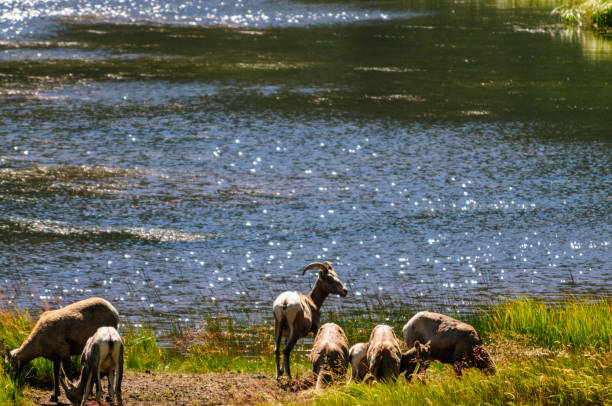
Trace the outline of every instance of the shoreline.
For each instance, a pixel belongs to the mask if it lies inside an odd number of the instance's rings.
[[[427,373],[424,386],[417,378],[408,384],[401,379],[393,384],[368,384],[349,382],[318,392],[308,386],[311,366],[306,356],[311,340],[301,340],[291,358],[295,379],[282,378],[278,383],[274,378],[272,326],[250,326],[249,333],[229,320],[224,323],[209,324],[198,330],[177,330],[171,348],[162,348],[152,330],[143,328],[122,331],[126,350],[125,362],[124,399],[126,404],[147,404],[146,391],[159,394],[162,404],[253,404],[257,403],[272,404],[376,404],[381,397],[390,403],[415,404],[428,398],[434,404],[475,402],[506,403],[510,397],[498,387],[503,383],[515,387],[515,403],[546,404],[604,404],[612,402],[612,352],[612,297],[570,298],[554,307],[532,299],[510,300],[490,307],[467,321],[476,327],[490,351],[498,369],[498,375],[489,377],[476,370],[469,370],[463,379],[457,381],[450,366],[435,362]],[[0,369],[0,404],[47,404],[51,392],[47,388],[52,378],[50,363],[39,358],[31,363],[31,369],[21,385],[9,378],[4,369]],[[0,309],[0,337],[8,346],[28,333],[33,321],[25,311]],[[351,344],[364,340],[374,324],[389,317],[384,314],[370,314],[369,320],[339,320],[340,314],[323,313],[322,320],[336,322],[344,328]],[[400,338],[399,330],[411,314],[396,323],[390,323]],[[471,393],[470,398],[457,398],[455,393]],[[243,390],[246,384],[258,389],[252,392]],[[540,390],[545,395],[533,397]],[[562,375],[553,371],[566,371]]]

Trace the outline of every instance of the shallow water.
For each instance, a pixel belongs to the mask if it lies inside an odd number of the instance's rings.
[[[0,5],[0,272],[2,300],[28,307],[69,302],[96,294],[110,299],[128,319],[161,325],[234,311],[249,319],[269,318],[272,299],[284,289],[309,290],[316,275],[298,276],[299,268],[313,260],[329,260],[351,291],[346,299],[330,298],[325,308],[343,311],[364,309],[364,303],[408,303],[417,308],[464,312],[501,297],[530,295],[552,299],[569,294],[609,295],[612,291],[612,135],[612,48],[607,38],[562,29],[547,3],[527,6],[508,2],[428,2],[424,1],[283,3],[255,0],[232,2],[195,1],[172,4],[150,0],[115,1],[7,2]]]

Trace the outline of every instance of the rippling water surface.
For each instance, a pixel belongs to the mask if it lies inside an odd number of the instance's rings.
[[[499,2],[357,1],[350,2],[195,1],[115,0],[111,1],[10,1],[0,4],[0,290],[2,301],[30,307],[46,302],[63,304],[92,295],[105,296],[132,320],[150,319],[159,324],[236,310],[245,317],[268,318],[273,297],[285,289],[309,290],[316,275],[299,276],[299,268],[313,260],[329,260],[351,290],[347,299],[331,298],[325,306],[343,311],[364,309],[364,302],[409,303],[415,307],[464,312],[500,297],[527,295],[549,298],[575,294],[608,295],[612,292],[612,111],[612,47],[605,37],[565,31],[549,13],[550,4],[525,8]]]

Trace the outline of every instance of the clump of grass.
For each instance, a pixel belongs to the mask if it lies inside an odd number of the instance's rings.
[[[35,321],[28,312],[16,309],[15,311],[0,308],[0,340],[6,348],[11,349],[18,348],[27,337],[34,325]],[[29,383],[40,386],[51,387],[53,380],[53,367],[51,362],[42,358],[37,358],[28,364],[25,369],[21,371],[21,378],[23,378]]]
[[[502,366],[495,376],[486,376],[474,369],[466,371],[462,379],[455,378],[451,372],[433,377],[427,376],[426,386],[417,380],[409,383],[401,378],[391,384],[372,384],[352,383],[327,390],[314,400],[315,405],[379,405],[396,404],[407,405],[488,404],[573,405],[577,404],[586,405],[606,404],[612,397],[612,389],[609,384],[612,377],[612,369],[608,367],[612,361],[612,357],[609,353],[603,355],[601,360],[595,362],[579,355],[550,359],[543,357],[515,362]]]
[[[482,313],[480,323],[484,331],[512,338],[522,337],[532,345],[537,345],[549,348],[566,348],[580,350],[596,349],[610,351],[612,347],[612,298],[607,297],[598,299],[569,298],[558,304],[547,304],[539,300],[526,298],[506,301],[494,306]]]
[[[124,360],[126,368],[141,371],[166,369],[169,364],[169,356],[168,352],[160,347],[156,336],[151,329],[143,328],[129,328],[124,333],[122,338],[124,343]]]
[[[588,0],[580,3],[573,3],[565,4],[554,9],[552,13],[560,15],[564,23],[597,30],[607,30],[612,29],[612,0]]]
[[[26,403],[23,399],[21,386],[17,383],[10,377],[8,371],[4,370],[4,366],[0,365],[0,405],[21,405]]]

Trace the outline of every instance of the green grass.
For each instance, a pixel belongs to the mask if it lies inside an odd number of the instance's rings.
[[[540,357],[515,361],[500,365],[498,373],[493,376],[486,376],[476,370],[467,371],[461,380],[454,377],[451,371],[435,374],[428,374],[426,384],[417,381],[409,383],[403,379],[391,384],[369,384],[351,383],[325,391],[312,402],[317,405],[420,405],[522,405],[602,405],[612,403],[612,358],[609,353],[595,360],[585,358],[580,355],[554,358]]]
[[[541,301],[526,298],[522,299],[505,301],[488,309],[480,314],[480,319],[476,324],[482,324],[480,330],[486,334],[494,333],[511,338],[519,337],[526,343],[545,347],[551,349],[567,348],[578,350],[601,350],[609,352],[612,350],[612,298],[591,299],[569,298],[556,305],[547,305]]]
[[[571,2],[558,7],[553,10],[553,13],[560,15],[564,22],[571,25],[577,25],[581,27],[590,28],[597,30],[608,30],[612,29],[612,0],[587,0],[587,1],[575,3]]]

